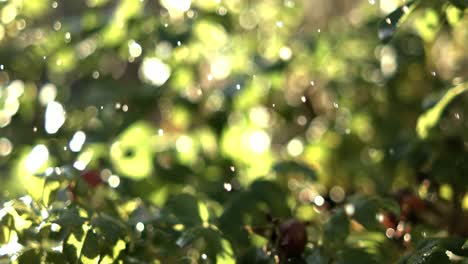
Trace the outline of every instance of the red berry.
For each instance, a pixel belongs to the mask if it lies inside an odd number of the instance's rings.
[[[100,176],[100,171],[96,170],[86,170],[81,173],[81,176],[89,186],[93,187],[93,188],[98,186],[103,183],[103,182]]]
[[[281,253],[288,257],[293,257],[300,256],[304,250],[307,242],[307,233],[305,224],[296,219],[289,219],[280,224],[279,230],[279,244],[278,246]]]
[[[391,228],[395,229],[397,225],[397,221],[396,216],[390,213],[385,213],[380,221],[385,228]]]
[[[425,209],[425,205],[423,201],[418,197],[415,195],[409,195],[402,197],[400,200],[401,214],[401,218],[404,220],[408,220],[415,217],[416,216],[422,211]]]

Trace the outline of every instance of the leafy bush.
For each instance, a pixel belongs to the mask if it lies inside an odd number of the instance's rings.
[[[434,1],[283,1],[148,0],[24,1],[8,0],[0,2],[0,161],[2,192],[0,215],[0,263],[418,263],[467,263],[468,173],[466,103],[468,60],[468,21],[466,0]]]

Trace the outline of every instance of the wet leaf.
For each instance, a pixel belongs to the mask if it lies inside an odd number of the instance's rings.
[[[195,240],[199,238],[201,235],[203,229],[199,227],[191,229],[184,231],[182,234],[176,241],[177,246],[183,248],[187,246]]]
[[[451,102],[455,98],[468,90],[468,83],[462,83],[446,91],[446,92],[442,97],[433,107],[428,110],[418,118],[416,129],[419,138],[424,139],[428,137],[430,129],[432,129],[438,122],[441,117],[444,110]]]
[[[452,4],[457,7],[461,9],[464,9],[468,7],[468,0],[449,0],[451,4]]]
[[[415,1],[411,1],[406,4],[402,6],[401,6],[395,10],[387,16],[380,22],[378,30],[378,36],[381,41],[386,42],[388,41],[392,38],[401,22],[401,20],[408,12],[409,14],[410,9],[409,9],[414,2]]]
[[[316,181],[318,180],[316,172],[308,166],[302,163],[301,163],[294,161],[284,161],[276,163],[273,167],[273,169],[276,173],[281,174],[287,174],[291,173],[296,174],[301,174],[307,176],[309,180]]]
[[[462,247],[462,249],[468,249],[468,240],[466,240]]]
[[[400,261],[401,264],[440,264],[451,263],[446,253],[446,250],[439,245],[439,241],[435,240],[427,240],[420,243],[420,244],[415,252],[407,258]]]

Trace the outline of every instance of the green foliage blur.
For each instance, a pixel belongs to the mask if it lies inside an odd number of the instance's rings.
[[[413,1],[393,0],[333,1],[321,0],[55,0],[0,0],[0,235],[0,263],[340,263],[468,263],[468,118],[468,81],[468,2],[464,0]]]

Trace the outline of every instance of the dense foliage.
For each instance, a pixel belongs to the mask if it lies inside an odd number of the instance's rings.
[[[409,1],[249,0],[33,0],[0,0],[0,204],[0,263],[375,263],[468,263],[468,192],[468,115],[466,91],[468,87],[468,20],[466,0]]]

